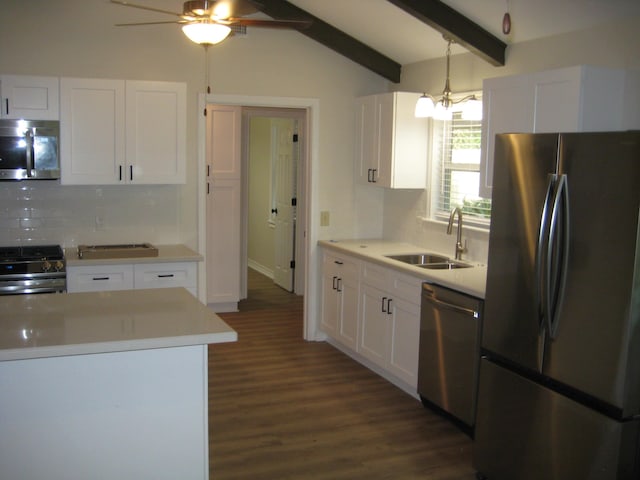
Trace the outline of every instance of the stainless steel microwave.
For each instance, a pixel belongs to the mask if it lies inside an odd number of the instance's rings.
[[[23,180],[58,179],[60,175],[59,150],[59,121],[0,119],[0,180]]]

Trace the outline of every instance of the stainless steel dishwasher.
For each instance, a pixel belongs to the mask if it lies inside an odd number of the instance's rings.
[[[475,422],[476,401],[478,380],[483,301],[479,299],[442,286],[424,283],[422,288],[418,378],[418,392],[424,405],[444,414],[465,431],[472,435]]]

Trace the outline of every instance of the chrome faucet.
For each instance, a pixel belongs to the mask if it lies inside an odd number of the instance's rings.
[[[457,233],[457,238],[455,248],[455,260],[461,260],[462,253],[464,253],[467,251],[466,244],[466,239],[464,245],[462,243],[462,231],[463,217],[462,210],[456,206],[451,212],[448,224],[447,230],[447,234],[450,235],[452,234],[452,230],[454,218],[457,214],[458,218]]]

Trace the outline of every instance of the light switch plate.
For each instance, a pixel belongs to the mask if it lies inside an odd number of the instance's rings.
[[[330,222],[330,212],[328,211],[321,211],[320,216],[320,226],[329,226]]]

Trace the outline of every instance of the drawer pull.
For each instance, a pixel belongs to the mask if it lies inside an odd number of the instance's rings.
[[[174,274],[160,274],[156,276],[159,278],[170,278],[174,277]]]
[[[110,279],[110,277],[93,277],[92,280],[95,281],[105,281]]]

